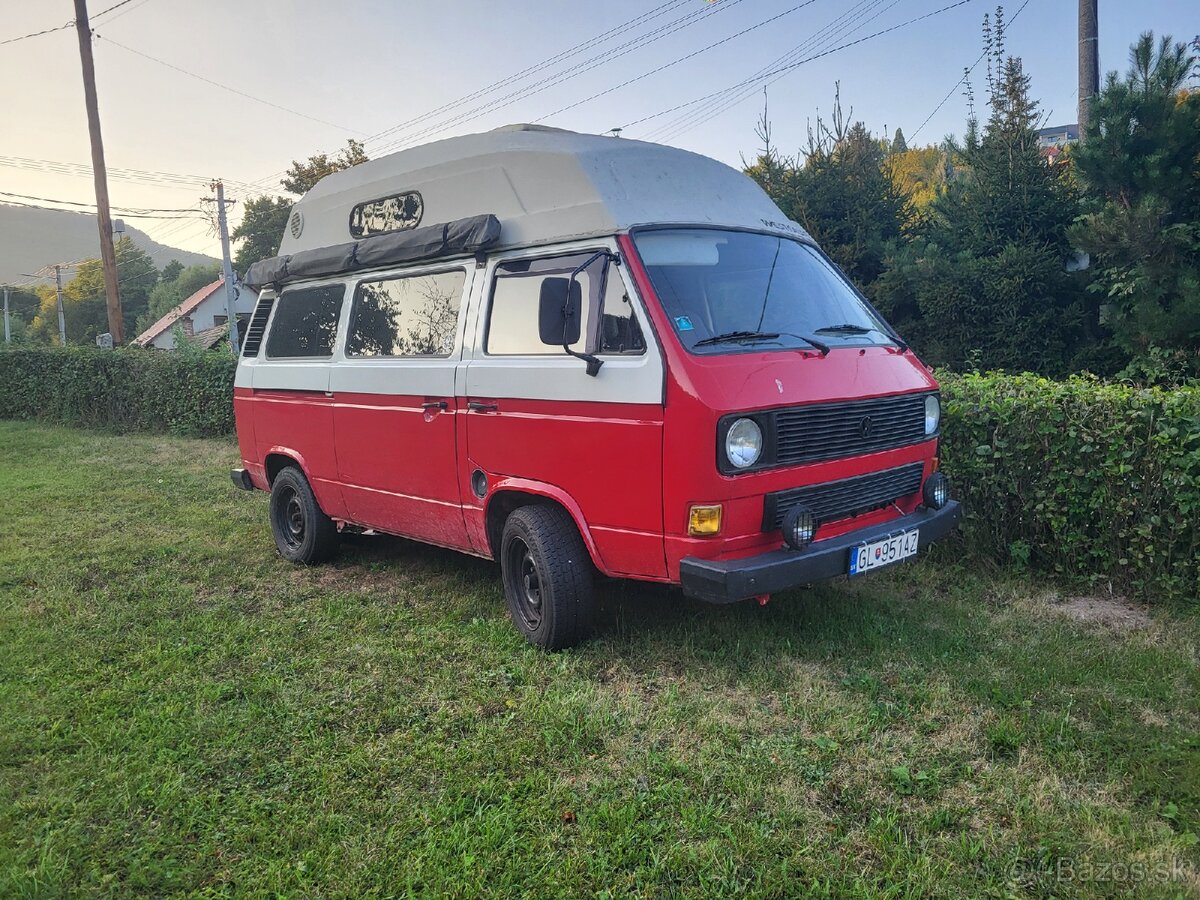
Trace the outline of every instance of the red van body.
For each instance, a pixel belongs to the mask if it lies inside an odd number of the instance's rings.
[[[500,560],[515,622],[535,644],[556,649],[586,636],[589,567],[607,576],[680,584],[687,594],[712,602],[736,602],[841,574],[858,574],[907,556],[956,527],[960,511],[938,469],[937,382],[803,232],[743,175],[710,160],[655,145],[523,127],[441,142],[331,176],[295,207],[281,257],[253,266],[246,282],[264,289],[247,334],[233,398],[243,467],[233,473],[235,484],[273,492],[272,525],[285,557],[314,562],[333,529],[372,529]],[[573,528],[562,550],[549,537]]]

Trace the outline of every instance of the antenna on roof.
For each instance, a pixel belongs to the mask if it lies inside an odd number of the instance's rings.
[[[621,133],[623,129],[619,127],[616,127],[609,130],[606,134],[615,137],[619,138]]]

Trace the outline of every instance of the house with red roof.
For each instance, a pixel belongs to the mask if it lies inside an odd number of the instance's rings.
[[[219,338],[227,327],[228,312],[223,278],[219,278],[188,297],[136,337],[132,343],[137,346],[169,350],[176,348],[176,335],[181,333],[187,338],[210,338],[215,333]],[[257,293],[246,286],[238,284],[237,291],[236,312],[240,320],[251,315],[257,299]],[[203,346],[212,346],[214,342],[210,340],[199,340]]]

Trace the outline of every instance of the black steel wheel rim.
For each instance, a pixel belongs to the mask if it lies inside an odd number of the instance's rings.
[[[536,560],[526,542],[518,537],[510,541],[508,549],[508,564],[511,592],[514,598],[516,610],[523,626],[532,632],[541,625],[543,614],[543,593],[542,580]]]
[[[297,491],[289,487],[281,489],[277,507],[276,516],[278,531],[286,545],[291,549],[297,549],[303,544],[305,535],[305,521],[303,505]]]

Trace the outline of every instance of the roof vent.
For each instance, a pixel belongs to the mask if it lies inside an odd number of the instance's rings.
[[[292,211],[289,222],[289,229],[291,236],[295,239],[299,238],[303,230],[304,224],[304,220],[302,212],[297,209]]]

